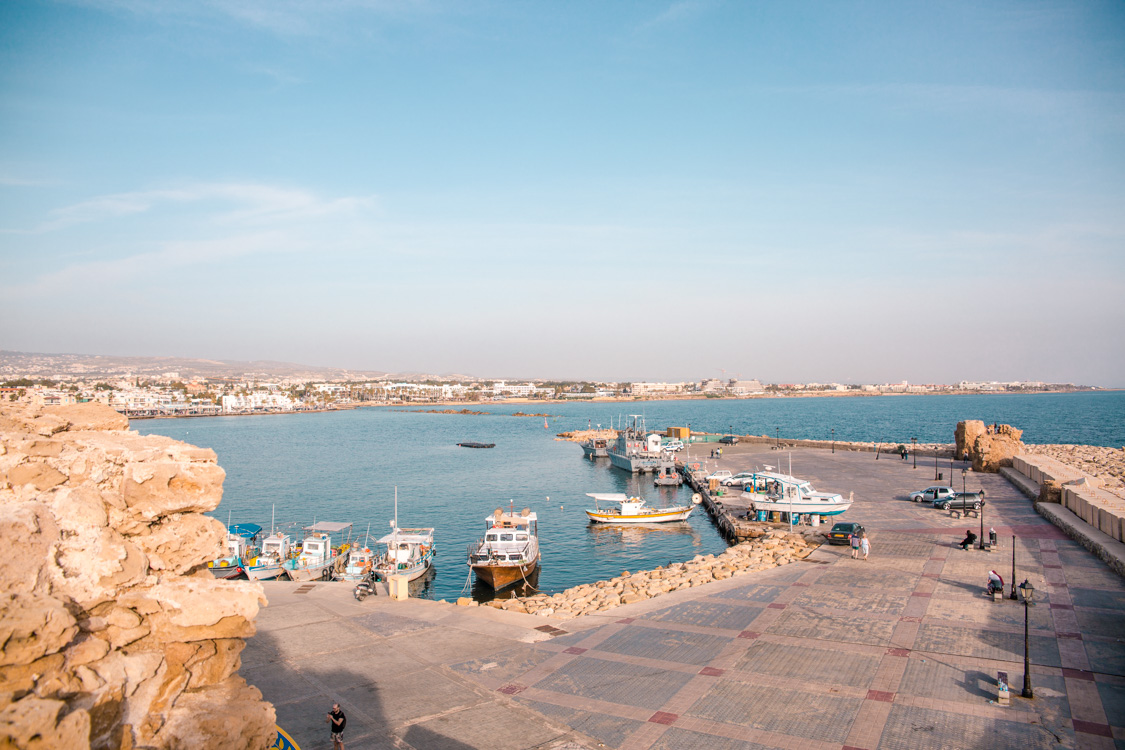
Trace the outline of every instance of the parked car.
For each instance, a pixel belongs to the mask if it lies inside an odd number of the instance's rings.
[[[830,544],[848,544],[850,538],[853,533],[861,532],[865,529],[861,524],[852,522],[841,522],[833,525],[827,536]]]
[[[932,502],[954,495],[955,491],[950,487],[946,486],[932,486],[923,490],[911,493],[908,498],[915,502]]]
[[[967,492],[965,493],[955,493],[951,496],[933,502],[934,507],[944,510],[955,509],[964,510],[969,509],[978,510],[985,505],[985,501],[979,492]]]
[[[667,452],[676,452],[684,449],[685,447],[684,443],[678,439],[674,439],[665,443],[661,446],[661,450]]]
[[[731,445],[739,443],[739,438],[734,435],[727,435],[720,438],[718,442],[721,444]]]
[[[733,486],[735,485],[744,486],[751,481],[754,475],[754,472],[741,472],[721,481],[724,486]]]
[[[723,480],[732,478],[732,472],[728,470],[718,470],[706,476],[706,480],[716,479],[721,481]]]

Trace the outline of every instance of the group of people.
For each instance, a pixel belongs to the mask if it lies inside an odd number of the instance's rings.
[[[986,425],[986,434],[999,434],[999,426],[996,422],[990,425]]]
[[[721,458],[722,454],[722,449],[720,448],[718,449],[712,449],[710,456],[712,458]]]
[[[851,555],[852,559],[858,559],[867,560],[870,549],[870,542],[864,530],[856,530],[850,535]]]

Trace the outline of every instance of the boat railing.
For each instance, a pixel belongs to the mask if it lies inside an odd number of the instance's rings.
[[[498,560],[511,561],[512,556],[518,554],[520,560],[527,560],[533,543],[529,541],[521,547],[507,547],[502,550],[495,549],[487,546],[484,538],[480,538],[475,544],[470,544],[467,548],[467,558],[471,564],[488,560]],[[478,560],[486,550],[488,556]]]

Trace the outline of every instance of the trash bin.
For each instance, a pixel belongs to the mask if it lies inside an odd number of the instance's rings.
[[[767,522],[767,511],[762,511],[757,511],[757,520],[760,522]]]
[[[943,473],[941,472],[940,471],[937,475],[937,479],[938,481],[942,481],[943,479]]]

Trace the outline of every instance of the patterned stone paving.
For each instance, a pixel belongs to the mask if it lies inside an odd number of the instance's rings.
[[[967,528],[979,529],[980,519],[960,519],[905,499],[909,492],[933,484],[934,468],[867,454],[793,451],[794,471],[825,490],[856,493],[848,518],[865,525],[873,541],[870,561],[852,561],[846,547],[822,547],[806,562],[717,582],[568,622],[548,621],[570,632],[555,638],[517,642],[468,628],[447,645],[441,622],[359,610],[349,623],[315,621],[321,614],[296,612],[309,622],[286,628],[285,612],[274,612],[277,637],[249,644],[245,673],[292,716],[307,695],[320,704],[332,694],[355,708],[372,702],[384,711],[357,715],[358,749],[387,746],[371,740],[385,721],[396,721],[396,746],[484,747],[470,742],[427,743],[414,728],[442,727],[439,739],[452,738],[454,723],[505,705],[571,730],[554,734],[542,725],[502,747],[556,747],[541,738],[565,738],[571,748],[638,750],[847,750],[938,750],[947,748],[1125,750],[1125,583],[1089,553],[1051,527],[1002,476],[971,474],[966,486],[988,491],[984,528],[998,530],[1000,549],[992,554],[955,547]],[[1014,535],[1017,583],[1027,577],[1037,588],[1036,607],[986,598],[982,589],[989,568],[1010,578]],[[721,466],[738,472],[777,458],[762,446],[731,446]],[[1029,617],[1034,700],[1022,699],[1024,611]],[[1010,707],[996,705],[995,678],[1005,671],[1012,687]],[[382,673],[346,667],[378,653]],[[290,686],[274,680],[279,662],[291,666]],[[314,715],[306,722],[309,733],[323,729]],[[304,693],[286,701],[296,684]],[[304,639],[280,637],[300,630]]]

